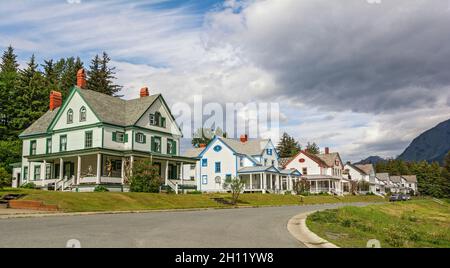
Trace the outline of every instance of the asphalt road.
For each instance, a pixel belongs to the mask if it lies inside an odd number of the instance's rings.
[[[341,204],[324,205],[298,206],[212,210],[194,211],[160,212],[122,214],[110,214],[79,216],[60,216],[28,218],[0,219],[0,247],[49,247],[60,248],[65,247],[68,240],[73,239],[80,241],[82,247],[130,247],[134,248],[143,247],[149,248],[156,247],[207,248],[212,247],[249,248],[257,248],[262,247],[275,248],[304,247],[287,231],[287,223],[290,218],[300,213],[314,210],[344,206]]]

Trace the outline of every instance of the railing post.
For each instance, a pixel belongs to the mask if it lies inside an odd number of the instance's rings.
[[[178,193],[178,191],[179,187],[177,182],[175,185],[175,191],[177,195]]]

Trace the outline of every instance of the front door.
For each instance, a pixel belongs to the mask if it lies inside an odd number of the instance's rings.
[[[65,162],[64,164],[63,173],[64,174],[63,177],[66,178],[70,179],[73,175],[74,177],[74,163],[69,162]]]

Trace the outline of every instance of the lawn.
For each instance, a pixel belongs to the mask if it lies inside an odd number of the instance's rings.
[[[380,241],[381,247],[390,248],[399,248],[403,247],[410,248],[437,247],[450,248],[450,205],[447,200],[441,204],[429,199],[427,200],[417,200],[384,204],[378,204],[365,207],[346,207],[314,213],[307,218],[307,227],[321,237],[341,247],[366,247],[368,239],[376,239]]]
[[[226,200],[230,200],[231,194],[192,194],[186,195],[164,194],[138,193],[115,193],[111,192],[91,193],[83,193],[61,192],[20,189],[5,189],[0,191],[0,196],[10,193],[17,193],[26,194],[23,200],[31,200],[42,201],[46,204],[57,204],[60,210],[68,212],[105,211],[127,211],[146,210],[169,209],[210,208],[225,208],[231,206],[216,202],[212,198],[222,198]],[[345,197],[323,196],[310,196],[304,197],[302,202],[300,196],[288,195],[260,194],[241,194],[238,206],[270,206],[293,205],[350,202],[378,202],[385,200],[375,196],[351,196]]]

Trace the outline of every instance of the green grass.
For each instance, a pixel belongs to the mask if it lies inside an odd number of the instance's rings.
[[[409,248],[440,247],[446,248],[450,247],[450,204],[447,203],[439,204],[431,200],[413,200],[413,201],[371,205],[366,207],[346,207],[314,213],[307,218],[307,225],[310,229],[321,237],[341,247],[366,247],[367,241],[371,239],[376,239],[380,241],[382,247],[389,248],[394,248],[405,247]]]
[[[225,208],[231,206],[218,203],[211,198],[222,198],[230,200],[231,194],[196,194],[186,195],[164,194],[136,193],[115,193],[111,192],[91,193],[83,193],[61,192],[20,189],[5,189],[0,191],[0,195],[11,193],[17,193],[26,194],[23,200],[31,200],[42,201],[46,204],[57,204],[61,211],[72,212],[103,211],[127,211],[146,210],[169,209],[210,208]],[[303,202],[300,202],[301,197],[290,195],[260,194],[241,194],[238,206],[271,206],[313,204],[347,202],[375,202],[384,201],[384,199],[374,196],[351,196],[345,197],[323,196],[308,196],[303,198]]]

